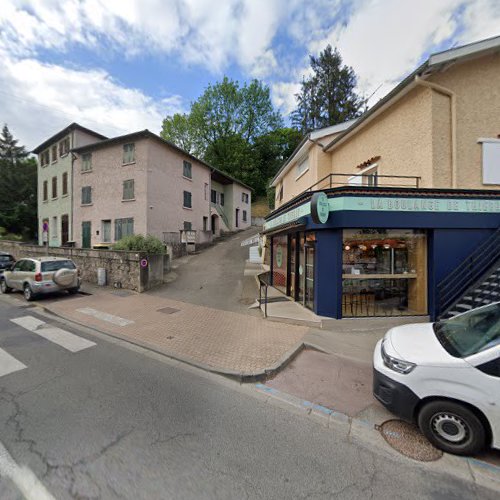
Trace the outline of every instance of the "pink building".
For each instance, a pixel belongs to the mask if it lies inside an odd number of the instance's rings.
[[[151,234],[166,242],[178,240],[181,230],[195,231],[196,243],[207,243],[224,231],[241,230],[251,225],[251,189],[149,131],[145,130],[72,149],[75,159],[73,166],[73,194],[74,206],[73,215],[74,239],[78,247],[89,248],[98,244],[110,244],[130,234]]]

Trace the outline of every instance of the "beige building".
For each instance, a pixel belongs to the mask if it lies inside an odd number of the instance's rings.
[[[32,151],[38,156],[37,178],[38,182],[38,226],[39,242],[43,243],[44,237],[44,225],[47,230],[45,234],[49,246],[61,246],[74,239],[72,221],[73,217],[72,172],[72,166],[73,158],[69,150],[107,138],[76,123],[73,123],[49,138]]]
[[[222,231],[231,231],[243,229],[249,226],[251,221],[250,206],[251,188],[221,172],[147,130],[137,132],[72,149],[75,158],[73,167],[74,179],[74,238],[77,246],[87,248],[101,244],[110,244],[130,234],[151,234],[166,242],[179,240],[180,231],[191,231],[197,244],[209,242]]]
[[[307,189],[318,190],[345,185],[457,189],[500,189],[500,36],[432,55],[385,97],[356,120],[310,133],[280,170],[271,183],[276,189],[276,206],[279,207]]]

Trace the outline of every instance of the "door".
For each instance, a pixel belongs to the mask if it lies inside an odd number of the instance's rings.
[[[7,285],[14,289],[20,289],[20,285],[22,277],[22,269],[26,260],[18,260],[14,266],[8,276]]]
[[[304,292],[305,293],[304,300],[304,306],[312,310],[314,309],[314,276],[315,254],[315,245],[310,243],[305,245],[305,270],[304,277],[305,281]]]
[[[235,214],[235,227],[238,228],[239,226],[239,209],[236,209]]]
[[[68,242],[69,238],[69,219],[68,215],[62,215],[61,220],[61,245],[64,245],[63,246]]]
[[[102,242],[104,243],[108,243],[112,241],[111,238],[111,220],[103,220],[102,223]]]
[[[89,221],[85,221],[83,222],[82,223],[82,248],[90,248],[91,244],[91,222]]]

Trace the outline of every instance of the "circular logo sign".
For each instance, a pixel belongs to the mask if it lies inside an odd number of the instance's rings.
[[[283,250],[281,245],[278,245],[276,249],[276,262],[278,267],[280,268],[282,267],[283,259]]]
[[[311,214],[313,222],[317,224],[323,224],[327,222],[329,215],[329,204],[327,195],[323,192],[317,192],[319,193],[314,193],[311,199]]]
[[[140,260],[140,265],[142,268],[146,268],[148,265],[148,260],[145,258],[144,258]]]

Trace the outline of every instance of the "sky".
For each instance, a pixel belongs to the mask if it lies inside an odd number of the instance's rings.
[[[358,76],[358,92],[368,98],[372,106],[432,53],[500,34],[500,0],[283,0],[0,0],[0,125],[7,123],[14,136],[31,149],[74,121],[105,135],[114,136],[146,128],[159,134],[163,118],[176,112],[186,112],[207,86],[221,80],[225,75],[242,83],[257,77],[269,86],[274,104],[286,118],[295,106],[295,94],[300,88],[300,80],[309,73],[309,55],[316,55],[329,44],[338,48],[346,64],[353,67]]]

